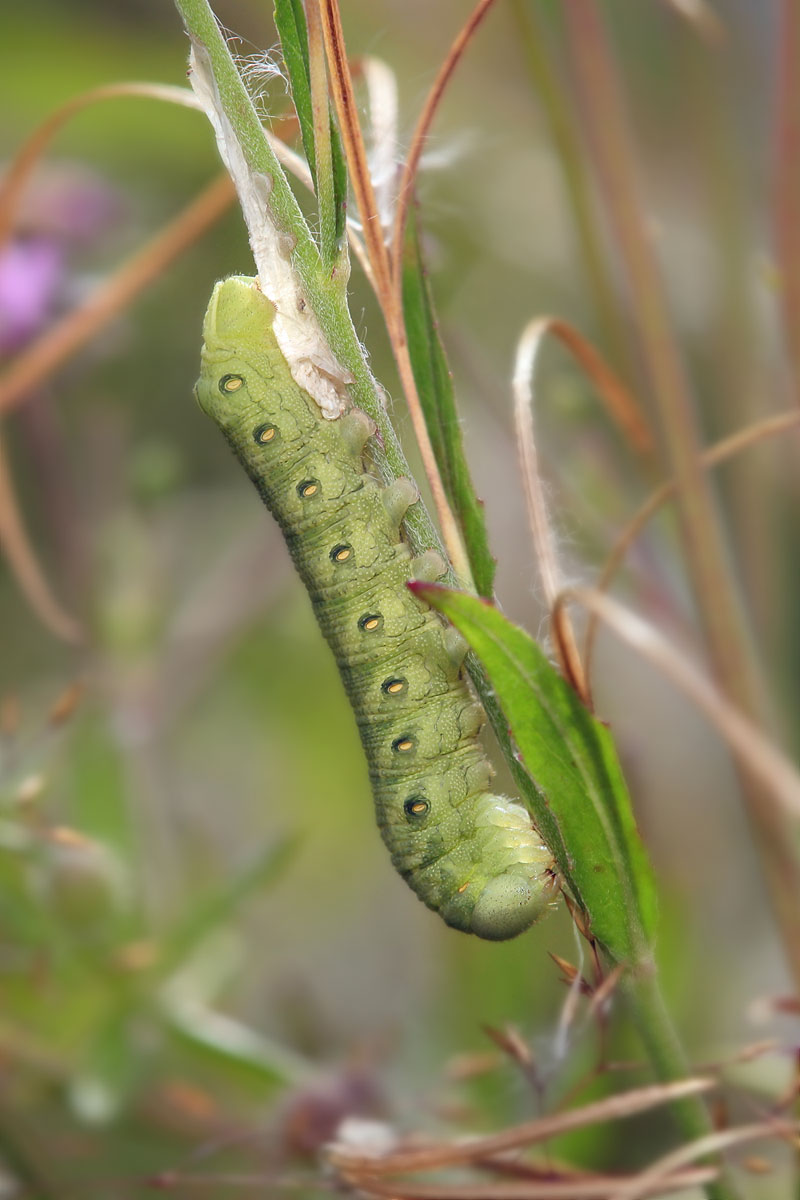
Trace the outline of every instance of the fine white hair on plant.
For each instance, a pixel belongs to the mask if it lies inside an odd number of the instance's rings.
[[[392,227],[399,179],[398,116],[398,92],[396,74],[382,59],[366,55],[361,62],[368,95],[369,121],[369,136],[368,160],[379,214],[384,234],[388,235]]]
[[[351,404],[347,389],[352,378],[336,359],[303,292],[301,283],[292,263],[294,239],[274,223],[269,200],[274,182],[270,176],[251,169],[224,109],[207,51],[201,43],[193,40],[190,56],[190,83],[213,127],[220,155],[235,184],[247,227],[261,290],[275,306],[274,332],[280,348],[296,382],[315,400],[325,418],[334,419],[342,415]]]
[[[263,97],[273,80],[280,79],[284,85],[284,90],[288,90],[288,82],[280,66],[277,47],[266,51],[257,51],[252,54],[235,56],[235,61],[243,81],[256,108],[260,111],[263,106]]]

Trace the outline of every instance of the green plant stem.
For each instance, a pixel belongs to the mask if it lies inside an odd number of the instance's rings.
[[[382,392],[371,373],[353,325],[339,281],[331,278],[323,266],[315,243],[287,181],[267,141],[262,126],[207,0],[175,0],[190,37],[204,47],[209,57],[224,109],[251,170],[272,177],[272,187],[268,200],[270,214],[276,225],[294,238],[293,264],[324,334],[339,363],[352,374],[351,392],[355,401],[376,423],[380,436],[371,452],[377,469],[386,483],[411,472],[385,408]],[[443,552],[439,536],[424,505],[415,503],[408,511],[405,524],[411,548],[416,554],[432,547]],[[448,582],[455,583],[455,577],[449,574]]]
[[[645,956],[623,976],[621,987],[651,1061],[662,1083],[689,1077],[691,1073],[684,1051],[668,1013],[660,987],[658,971],[654,960]],[[672,1104],[671,1110],[682,1133],[687,1139],[694,1140],[714,1131],[706,1101],[698,1096],[687,1097]],[[705,1186],[709,1200],[735,1200],[736,1192],[728,1180],[724,1178]]]

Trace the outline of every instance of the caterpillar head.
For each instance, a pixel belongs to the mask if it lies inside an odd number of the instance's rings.
[[[235,426],[249,397],[249,383],[251,379],[270,380],[274,374],[274,355],[269,351],[274,343],[272,328],[275,310],[271,302],[260,292],[256,280],[247,277],[236,276],[217,282],[204,318],[200,376],[195,391],[199,406],[226,431]]]

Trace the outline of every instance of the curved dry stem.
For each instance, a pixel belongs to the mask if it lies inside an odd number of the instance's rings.
[[[133,81],[116,83],[95,88],[73,97],[48,116],[22,145],[0,180],[0,248],[12,232],[15,213],[30,175],[52,139],[73,116],[96,103],[111,99],[135,97],[165,101],[196,109],[200,107],[192,92],[187,89],[144,82]]]
[[[38,560],[24,526],[18,506],[2,443],[0,440],[0,544],[5,552],[12,573],[31,608],[47,628],[58,637],[70,643],[80,643],[83,639],[83,630],[79,623],[63,609],[53,594]]]
[[[623,1183],[619,1176],[570,1174],[563,1178],[553,1178],[554,1171],[542,1168],[540,1173],[544,1178],[474,1184],[448,1185],[401,1183],[374,1179],[368,1176],[356,1177],[351,1182],[365,1195],[390,1197],[394,1200],[608,1200],[614,1188]],[[714,1181],[718,1176],[717,1168],[699,1167],[672,1174],[666,1180],[659,1178],[658,1183],[647,1190],[643,1195],[663,1196],[665,1182],[670,1195]]]
[[[447,498],[428,432],[414,377],[405,334],[401,299],[391,286],[389,255],[383,237],[376,197],[370,173],[356,105],[352,77],[346,53],[338,0],[314,0],[320,4],[331,85],[351,181],[361,217],[363,236],[375,277],[376,291],[383,314],[425,472],[438,518],[444,543],[456,574],[463,585],[474,590],[469,561],[458,526]]]
[[[345,1145],[335,1144],[329,1150],[329,1160],[338,1170],[360,1172],[373,1176],[404,1173],[469,1163],[524,1146],[544,1142],[572,1130],[587,1127],[604,1121],[617,1120],[708,1091],[715,1086],[715,1081],[705,1078],[689,1078],[672,1083],[651,1085],[606,1098],[575,1109],[526,1122],[491,1135],[390,1153],[379,1157],[361,1154]]]
[[[716,1154],[725,1149],[751,1141],[780,1137],[784,1139],[795,1137],[800,1129],[800,1122],[778,1122],[773,1119],[712,1133],[688,1143],[667,1154],[642,1172],[638,1176],[609,1196],[609,1200],[640,1200],[651,1193],[656,1185],[663,1186],[674,1171],[700,1158]]]
[[[597,591],[603,593],[607,591],[629,550],[651,518],[666,501],[675,495],[676,484],[674,479],[665,482],[655,489],[630,520],[615,543],[594,586]],[[702,466],[709,467],[719,465],[748,447],[775,435],[800,426],[800,412],[793,410],[763,420],[731,435],[705,450],[701,456]],[[591,677],[591,668],[597,636],[598,616],[590,611],[585,634],[583,660],[587,676]]]
[[[70,119],[87,107],[108,99],[139,97],[172,103],[202,112],[202,105],[191,90],[174,86],[132,81],[98,87],[74,97],[46,118],[21,147],[0,179],[0,248],[13,231],[14,219],[26,185],[37,163],[55,136]],[[278,160],[307,188],[313,192],[313,180],[305,160],[273,133],[264,131]],[[371,285],[375,290],[375,279],[363,244],[352,222],[348,222],[349,240]]]
[[[166,267],[188,248],[225,213],[235,198],[233,185],[226,174],[218,177],[186,208],[100,285],[89,297],[27,347],[0,377],[0,413],[10,411],[92,338],[98,331],[125,308],[137,294],[161,275]]]
[[[727,700],[722,692],[702,674],[653,627],[613,599],[593,589],[585,588],[568,588],[556,600],[559,608],[573,601],[592,611],[623,640],[638,651],[700,709],[762,787],[761,802],[780,818],[789,818],[788,832],[796,836],[800,847],[800,774],[794,764],[765,737],[754,723]]]
[[[553,638],[563,672],[587,705],[592,705],[586,677],[578,650],[574,629],[566,611],[556,612],[555,602],[563,587],[563,577],[559,566],[555,535],[550,521],[538,463],[533,418],[533,370],[537,354],[548,326],[547,319],[531,322],[523,332],[518,344],[512,386],[517,444],[529,523],[546,604],[552,615]]]
[[[634,454],[646,459],[651,458],[655,451],[655,440],[640,405],[627,386],[596,349],[574,326],[559,317],[543,316],[532,321],[525,330],[535,343],[532,356],[535,361],[540,344],[546,334],[552,335],[570,352],[593,384],[605,406],[608,417],[617,427]]]
[[[417,122],[403,168],[397,198],[391,246],[391,276],[398,298],[401,294],[403,246],[408,213],[421,157],[431,126],[444,92],[454,71],[481,22],[495,0],[480,0],[452,44],[431,88]]]

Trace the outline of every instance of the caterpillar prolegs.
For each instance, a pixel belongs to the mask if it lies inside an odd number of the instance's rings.
[[[401,519],[419,495],[408,478],[384,487],[370,470],[365,456],[375,425],[355,407],[337,419],[324,419],[315,401],[296,383],[272,333],[274,309],[253,280],[234,276],[217,284],[204,321],[202,367],[196,391],[201,407],[219,426],[280,526],[323,632],[332,649],[355,714],[370,773],[378,824],[395,866],[419,897],[451,926],[497,941],[518,935],[546,910],[557,886],[552,860],[523,806],[489,791],[492,769],[477,739],[484,718],[462,675],[464,645],[457,633],[406,588],[410,578],[440,578],[445,566],[435,551],[413,558],[401,535]]]

